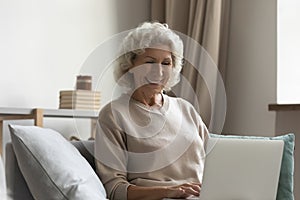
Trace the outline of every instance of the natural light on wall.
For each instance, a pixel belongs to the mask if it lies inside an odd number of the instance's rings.
[[[300,42],[300,2],[299,0],[278,0],[278,19],[277,34],[278,32],[277,41],[277,103],[300,103]]]

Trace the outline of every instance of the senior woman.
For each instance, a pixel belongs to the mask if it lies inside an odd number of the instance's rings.
[[[163,93],[179,82],[183,55],[183,43],[179,36],[169,29],[166,24],[145,22],[130,32],[123,40],[121,47],[122,54],[118,60],[118,65],[115,70],[115,78],[118,84],[129,88],[126,92],[108,104],[100,111],[97,128],[95,152],[97,172],[103,183],[109,199],[113,200],[122,199],[141,199],[186,198],[192,196],[200,196],[201,182],[205,156],[204,145],[208,135],[207,129],[200,116],[191,104],[181,98],[167,96]]]

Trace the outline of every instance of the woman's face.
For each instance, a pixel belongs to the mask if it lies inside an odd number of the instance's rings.
[[[128,71],[133,74],[134,77],[135,89],[141,88],[143,89],[152,90],[155,92],[161,92],[171,76],[173,63],[172,60],[172,56],[171,52],[163,49],[147,48],[143,54],[137,55],[133,62],[134,66]]]

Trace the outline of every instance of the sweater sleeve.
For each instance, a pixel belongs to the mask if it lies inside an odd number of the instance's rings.
[[[208,138],[210,137],[209,132],[205,124],[202,120],[200,116],[199,115],[200,119],[199,132],[199,134],[203,141],[204,147],[206,148]]]
[[[126,139],[126,136],[118,124],[113,113],[110,108],[110,106],[107,106],[101,110],[98,120],[97,127],[95,146],[96,170],[106,190],[108,198],[112,200],[127,200],[127,189],[130,184],[127,180],[127,174],[126,170],[127,162]]]
[[[195,124],[198,128],[199,135],[204,143],[205,145],[207,141],[207,140],[210,136],[209,137],[209,132],[206,125],[205,124],[202,119],[199,112],[198,112],[192,104],[185,100],[181,99],[180,100],[182,101],[182,105],[185,105],[186,107],[186,112],[184,109],[183,112],[191,117]],[[182,107],[183,109],[183,106]]]

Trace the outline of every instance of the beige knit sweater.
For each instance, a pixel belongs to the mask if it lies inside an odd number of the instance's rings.
[[[112,200],[127,199],[127,187],[131,184],[139,186],[164,186],[181,184],[187,182],[201,182],[205,155],[204,148],[204,144],[208,136],[208,131],[201,118],[192,105],[186,101],[180,98],[176,98],[163,95],[164,105],[159,108],[149,108],[131,98],[125,94],[119,98],[106,105],[100,112],[97,128],[95,154],[96,160],[97,172],[107,192],[108,198]]]

